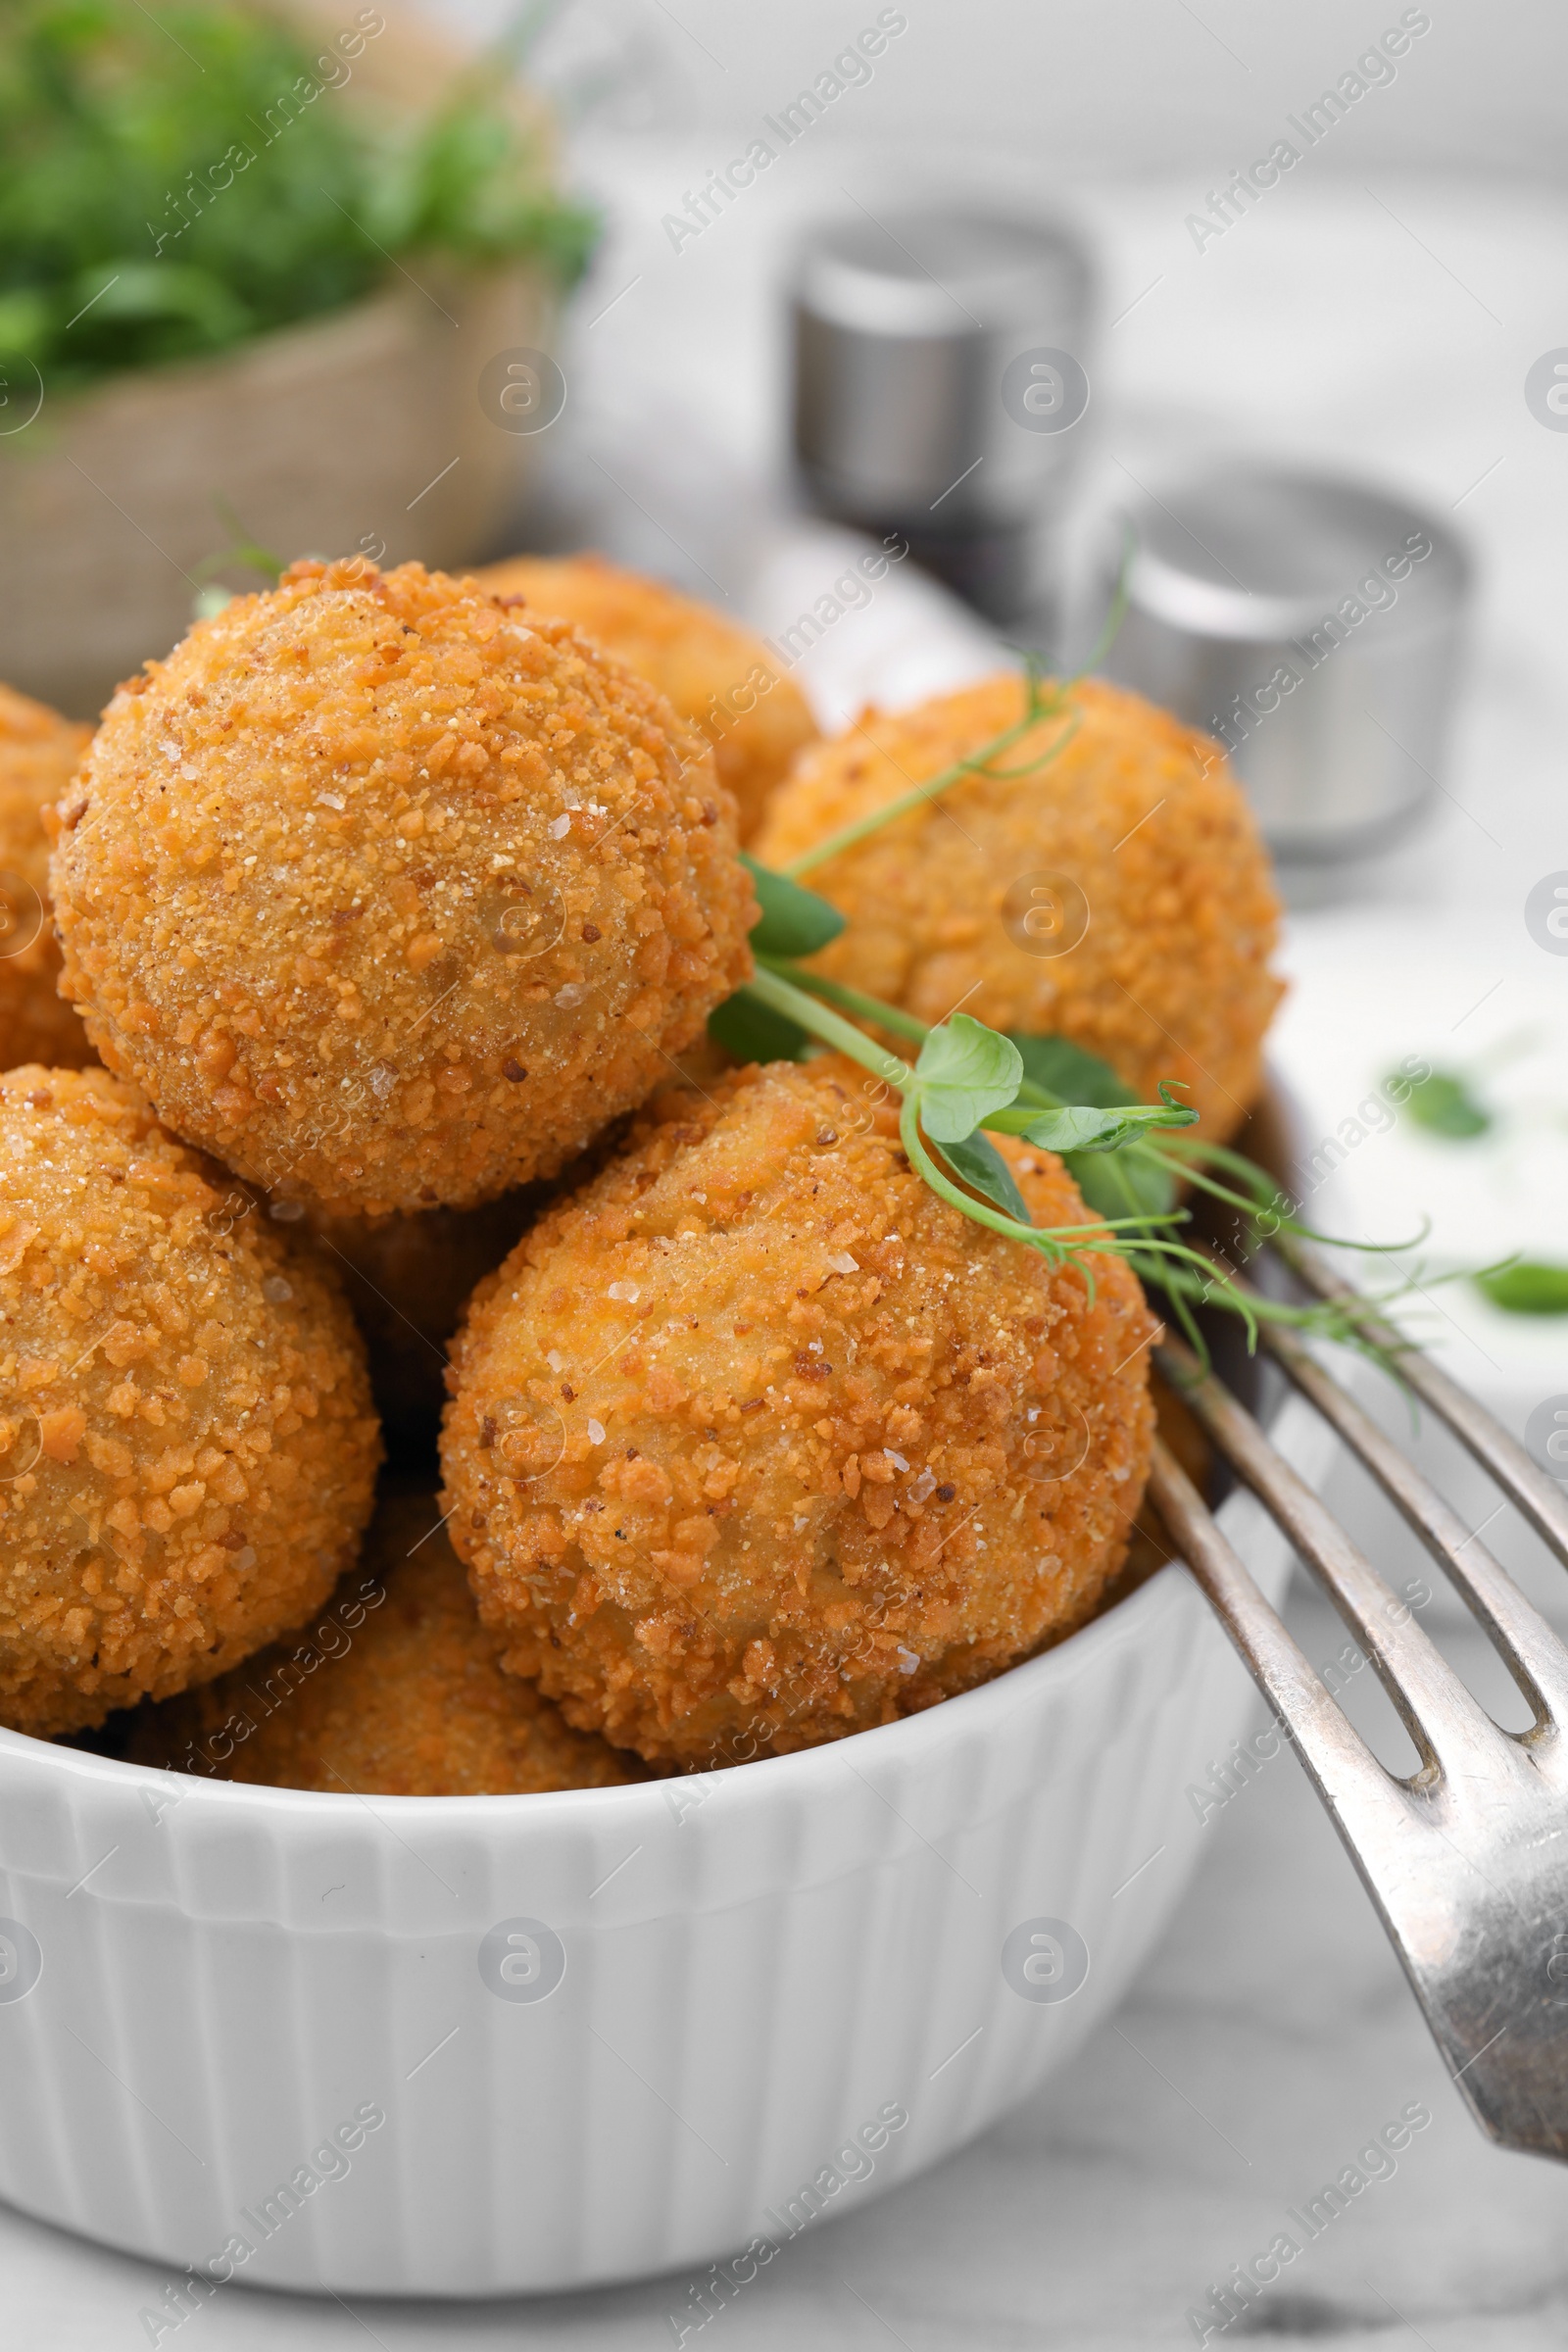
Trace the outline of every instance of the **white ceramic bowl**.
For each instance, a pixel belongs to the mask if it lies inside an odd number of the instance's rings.
[[[1245,1674],[1185,1572],[1172,1566],[1057,1648],[922,1715],[819,1749],[694,1779],[542,1797],[376,1800],[185,1780],[0,1732],[0,2194],[26,2212],[171,2266],[299,2289],[465,2296],[567,2287],[724,2262],[735,2293],[775,2246],[945,2157],[1037,2088],[1115,2008],[1183,1891],[1206,1834],[1188,1795],[1256,1705]],[[1288,1548],[1250,1494],[1234,1493],[1220,1517],[1274,1599],[1289,1578]],[[1331,1442],[1301,1404],[1285,1405],[1275,1440],[1314,1482]],[[680,2277],[670,2306],[696,2319]]]

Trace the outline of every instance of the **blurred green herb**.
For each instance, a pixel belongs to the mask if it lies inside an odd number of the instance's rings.
[[[236,567],[259,573],[270,587],[275,587],[285,566],[282,560],[254,540],[228,501],[218,496],[213,502],[219,517],[230,533],[229,546],[198,564],[195,576],[198,580],[207,580],[218,571]]]
[[[1011,1041],[1021,1054],[1026,1077],[1036,1086],[1066,1103],[1087,1103],[1108,1108],[1137,1102],[1139,1098],[1102,1059],[1063,1037],[1014,1034]]]
[[[1568,1266],[1533,1261],[1521,1261],[1481,1272],[1474,1278],[1477,1287],[1492,1303],[1506,1313],[1542,1316],[1568,1315]]]
[[[760,955],[790,958],[808,956],[827,945],[845,929],[845,917],[825,900],[783,874],[766,869],[743,850],[740,859],[752,875],[761,913],[751,934],[753,950]]]
[[[475,267],[532,258],[568,283],[583,268],[596,233],[593,217],[555,194],[542,147],[509,108],[499,60],[461,75],[420,116],[397,118],[340,96],[385,21],[374,8],[345,9],[345,27],[319,50],[278,20],[230,0],[173,0],[150,14],[131,0],[5,0],[0,7],[0,349],[29,359],[58,389],[114,372],[220,351],[270,329],[331,311],[371,291],[402,254],[438,255]]]
[[[1494,1123],[1492,1114],[1476,1100],[1464,1076],[1436,1070],[1410,1085],[1403,1106],[1410,1119],[1430,1132],[1451,1140],[1469,1140],[1488,1132]],[[1398,1073],[1384,1083],[1397,1098],[1406,1081]]]
[[[739,1061],[764,1063],[775,1060],[805,1060],[813,1043],[808,1031],[788,1016],[756,1000],[743,990],[725,1001],[708,1016],[708,1034]]]

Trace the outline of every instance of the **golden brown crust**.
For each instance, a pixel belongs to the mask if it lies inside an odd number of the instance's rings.
[[[159,1697],[220,1673],[318,1606],[355,1551],[369,1509],[379,1447],[360,1340],[336,1284],[259,1218],[236,1218],[227,1179],[165,1131],[135,1093],[100,1069],[73,1072],[28,1066],[0,1076],[0,1723],[38,1734],[83,1728],[149,1692]]]
[[[1078,730],[1053,761],[1006,781],[970,776],[809,873],[807,880],[850,918],[847,931],[816,959],[821,971],[937,1023],[956,1004],[999,1030],[1065,1037],[1103,1059],[1147,1101],[1163,1078],[1187,1085],[1207,1137],[1220,1141],[1235,1131],[1261,1085],[1261,1042],[1282,989],[1267,967],[1280,910],[1252,815],[1217,746],[1131,693],[1089,679],[1071,690]],[[755,850],[764,863],[782,866],[815,843],[974,752],[1023,715],[1023,682],[1007,674],[895,716],[877,715],[803,759],[772,802]],[[1087,900],[1089,926],[1079,945],[1059,956],[1031,953],[1003,918],[1008,888],[1042,872],[1066,876]],[[999,768],[1021,769],[1063,735],[1063,719],[1047,719],[998,760]]]
[[[891,1109],[871,1107],[855,1065],[827,1057],[717,1078],[707,1096],[662,1096],[621,1159],[540,1222],[478,1291],[456,1346],[442,1450],[452,1537],[513,1671],[535,1677],[570,1719],[653,1757],[692,1760],[804,1746],[921,1708],[985,1679],[1082,1622],[1121,1561],[1147,1471],[1151,1431],[1146,1342],[1153,1329],[1134,1276],[1119,1259],[1093,1257],[1094,1280],[981,1229],[939,1200],[903,1160]],[[1039,1224],[1085,1222],[1080,1196],[1053,1155],[1002,1144]]]
[[[683,718],[700,728],[712,746],[718,775],[737,799],[740,841],[749,842],[760,823],[765,803],[804,747],[817,739],[816,725],[804,696],[756,636],[705,604],[592,554],[561,559],[521,557],[488,567],[474,576],[497,597],[518,596],[541,611],[564,616],[661,691]]]
[[[32,1062],[71,1067],[88,1066],[95,1058],[78,1016],[57,992],[61,958],[53,928],[48,876],[49,846],[41,812],[66,790],[92,732],[0,683],[0,1068]]]
[[[256,1182],[348,1214],[472,1204],[564,1165],[608,1119],[641,1100],[750,968],[751,883],[736,859],[732,806],[701,742],[649,687],[559,621],[505,612],[474,586],[409,564],[385,577],[356,563],[296,564],[275,593],[238,599],[115,696],[62,815],[53,881],[71,989],[106,1062],[143,1087],[167,1121]]]
[[[364,1554],[319,1618],[214,1684],[143,1712],[130,1738],[129,1761],[258,1785],[371,1794],[429,1796],[533,1793],[578,1788],[620,1786],[647,1777],[647,1766],[577,1731],[532,1686],[500,1670],[500,1641],[481,1625],[461,1565],[438,1528],[438,1507],[426,1494],[384,1501],[368,1537]]]

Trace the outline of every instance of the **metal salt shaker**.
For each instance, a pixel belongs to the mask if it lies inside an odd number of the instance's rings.
[[[1332,867],[1386,849],[1411,824],[1438,789],[1444,768],[1471,587],[1471,561],[1457,535],[1403,501],[1351,480],[1251,464],[1196,474],[1145,501],[1129,514],[1128,610],[1102,669],[1224,743],[1276,858],[1286,865]]]
[[[799,254],[793,292],[795,448],[808,494],[821,512],[875,534],[902,533],[915,559],[991,619],[1033,637],[1048,621],[1053,596],[1053,520],[1060,511],[1091,391],[1085,366],[1091,296],[1090,265],[1078,239],[1059,225],[982,209],[854,213],[815,228]]]

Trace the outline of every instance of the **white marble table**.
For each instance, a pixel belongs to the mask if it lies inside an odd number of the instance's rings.
[[[1186,2313],[1409,2103],[1432,2111],[1390,2179],[1372,2183],[1229,2332],[1293,2343],[1532,2352],[1568,2339],[1568,2174],[1484,2144],[1450,2085],[1351,1870],[1293,1760],[1284,1755],[1209,1823],[1206,1858],[1160,1953],[1116,2020],[1040,2097],[935,2174],[803,2239],[692,2343],[769,2352],[800,2347],[1140,2347],[1195,2341]],[[1454,794],[1487,816],[1491,847],[1457,807],[1361,886],[1366,923],[1390,906],[1427,917],[1438,960],[1446,925],[1514,957],[1524,891],[1542,870],[1568,862],[1560,765],[1564,739],[1562,487],[1568,438],[1540,430],[1522,404],[1524,368],[1568,332],[1559,302],[1562,200],[1499,187],[1379,184],[1396,219],[1349,181],[1298,188],[1201,260],[1181,248],[1185,186],[1102,191],[1083,200],[1105,256],[1108,318],[1094,462],[1101,476],[1170,451],[1247,442],[1387,473],[1470,523],[1486,564],[1476,662],[1463,712]],[[661,190],[681,188],[710,157],[659,149],[587,160],[616,200],[619,222],[582,304],[572,380],[601,436],[646,415],[697,418],[667,449],[694,554],[710,564],[739,511],[726,485],[762,477],[777,423],[775,269],[794,219],[866,165],[835,147],[672,265],[658,243]],[[676,2342],[667,2315],[678,2293],[660,2283],[505,2307],[348,2305],[241,2292],[200,2312],[177,2338],[219,2352],[508,2344],[600,2352]],[[97,2352],[147,2342],[138,2316],[162,2276],[0,2210],[0,2343]],[[1309,1655],[1326,1659],[1344,1638],[1320,1603],[1299,1590],[1292,1606]],[[622,506],[625,539],[658,563],[662,526]],[[1466,1634],[1463,1662],[1492,1690]]]

